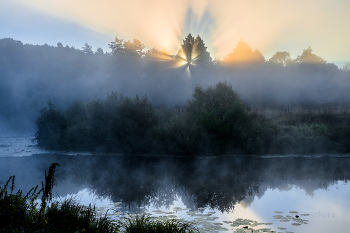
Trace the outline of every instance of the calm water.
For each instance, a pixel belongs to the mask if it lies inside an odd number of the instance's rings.
[[[98,156],[89,154],[53,153],[36,148],[29,136],[0,138],[0,182],[4,183],[10,175],[16,175],[16,187],[27,191],[32,187],[40,184],[44,176],[44,171],[53,162],[61,163],[56,174],[56,185],[53,191],[56,197],[61,199],[72,196],[85,205],[94,204],[105,214],[107,210],[111,218],[118,218],[126,214],[149,213],[156,217],[181,218],[197,222],[203,231],[225,231],[232,232],[245,226],[255,229],[270,229],[277,232],[348,232],[348,222],[350,222],[350,158],[345,156],[325,156],[253,157],[211,157],[196,158],[145,156]]]

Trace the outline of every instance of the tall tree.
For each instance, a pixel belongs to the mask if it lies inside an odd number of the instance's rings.
[[[88,44],[89,43],[84,43],[86,44],[81,48],[84,50],[82,50],[85,55],[88,55],[93,54],[92,48],[93,47]]]
[[[350,61],[347,61],[341,69],[342,70],[346,72],[350,72]]]
[[[109,44],[109,48],[112,50],[112,54],[115,55],[119,55],[125,53],[124,42],[124,40],[123,39],[119,39],[116,37],[115,36],[115,41],[114,41]]]
[[[200,63],[199,64],[211,62],[211,59],[210,54],[207,50],[207,47],[206,47],[204,42],[198,34],[194,42],[194,58],[192,59],[195,59],[196,63]]]
[[[285,66],[293,62],[293,59],[291,57],[289,52],[285,51],[277,51],[268,61],[269,63],[278,64],[284,66]]]
[[[313,51],[310,46],[306,49],[304,49],[302,54],[295,59],[295,62],[300,63],[309,63],[324,64],[327,62],[319,56],[313,53]]]
[[[211,60],[209,52],[208,52],[204,42],[199,35],[195,38],[189,33],[187,37],[183,40],[183,45],[182,43],[181,48],[178,53],[178,56],[184,58],[189,64],[193,64],[198,65],[202,64],[205,62],[210,62]]]
[[[178,53],[179,56],[185,58],[188,63],[191,63],[192,59],[192,56],[194,44],[195,39],[194,38],[191,34],[190,32],[187,37],[183,40],[183,45],[182,43],[181,48]]]
[[[141,41],[137,40],[138,39],[133,39],[133,42],[129,41],[125,42],[124,43],[125,52],[131,55],[135,55],[141,57],[144,55],[143,49],[145,48],[145,45],[142,44]]]
[[[254,52],[248,44],[242,40],[241,39],[233,50],[233,52],[224,57],[224,61],[223,62],[227,64],[232,64],[237,63],[235,64],[254,63],[261,63],[265,62],[265,58],[259,50],[255,50]]]
[[[99,49],[98,47],[95,53],[95,54],[99,55],[103,55],[104,53],[103,49],[99,47]]]

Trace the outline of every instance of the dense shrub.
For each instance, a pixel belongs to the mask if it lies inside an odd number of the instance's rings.
[[[259,135],[259,130],[253,122],[253,117],[249,108],[244,105],[240,99],[238,94],[233,90],[231,85],[227,83],[222,83],[220,82],[214,86],[210,86],[205,89],[197,86],[189,103],[187,109],[188,116],[192,118],[195,123],[205,130],[209,137],[208,142],[212,151],[216,154],[239,151],[245,153],[251,153],[256,152],[254,145],[249,145],[255,141]]]
[[[59,110],[55,109],[53,104],[49,100],[48,106],[41,109],[39,118],[37,119],[36,123],[38,130],[36,134],[36,140],[39,146],[48,149],[60,150],[66,147],[65,132],[67,128],[67,122],[66,118],[63,113]]]
[[[158,148],[166,153],[181,154],[186,154],[190,155],[195,154],[205,154],[208,152],[208,148],[206,144],[208,140],[208,136],[206,132],[193,121],[185,112],[180,112],[175,115],[171,116],[166,120],[161,123],[153,132],[154,135],[158,140],[159,145]]]
[[[113,93],[103,100],[97,100],[87,103],[75,102],[64,112],[55,109],[53,105],[49,102],[48,107],[42,108],[40,117],[37,121],[38,130],[36,134],[36,138],[38,145],[44,148],[50,149],[87,150],[101,152],[123,152],[128,153],[149,152],[152,148],[152,140],[150,136],[150,131],[157,123],[157,118],[153,107],[146,97],[141,98],[137,96],[133,99],[117,93]]]
[[[315,109],[307,108],[303,110],[299,107],[292,111],[279,111],[277,115],[270,115],[271,111],[263,111],[253,110],[243,104],[238,94],[232,88],[229,83],[220,83],[206,88],[196,87],[192,96],[185,108],[155,108],[146,97],[139,97],[131,98],[121,94],[112,92],[106,99],[100,99],[85,103],[77,101],[64,111],[55,109],[51,102],[41,110],[41,114],[36,123],[38,127],[36,138],[38,145],[46,149],[63,150],[80,150],[101,153],[143,153],[201,155],[206,154],[298,154],[331,153],[350,153],[350,117],[348,112],[341,111],[331,104],[321,105]]]

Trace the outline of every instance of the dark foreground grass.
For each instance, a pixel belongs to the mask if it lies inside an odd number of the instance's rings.
[[[159,221],[161,220],[155,220],[146,215],[140,215],[142,216],[131,217],[119,225],[119,229],[123,232],[130,233],[144,233],[142,232],[151,233],[190,233],[199,232],[196,227],[189,223],[173,219],[171,220]]]
[[[115,223],[109,220],[106,216],[97,218],[95,207],[79,205],[75,200],[71,199],[64,200],[63,202],[53,201],[52,203],[51,195],[54,182],[54,175],[57,164],[55,163],[50,166],[47,176],[45,170],[45,181],[42,185],[42,189],[38,190],[38,186],[30,190],[25,196],[21,190],[14,193],[14,188],[15,176],[10,177],[3,187],[0,187],[0,232],[46,232],[59,233],[64,232],[71,233],[85,232],[90,233],[101,233],[124,232],[132,233],[145,232],[156,233],[179,232],[198,232],[194,226],[186,222],[175,220],[168,220],[163,222],[152,219],[145,215],[132,217],[125,220],[121,220]],[[37,208],[36,200],[40,194],[42,195],[40,208]]]

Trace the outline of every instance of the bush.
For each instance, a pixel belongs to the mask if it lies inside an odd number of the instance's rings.
[[[195,123],[185,112],[181,112],[169,118],[163,122],[153,131],[154,137],[158,139],[159,148],[166,153],[179,154],[185,154],[189,155],[198,154],[205,154],[207,150],[206,146],[207,136],[206,132]]]
[[[40,147],[48,149],[60,150],[66,148],[65,131],[67,128],[67,119],[60,110],[56,110],[50,100],[48,106],[41,109],[39,118],[37,119],[36,123],[38,130],[35,139]]]
[[[218,154],[233,152],[253,153],[256,150],[249,144],[259,135],[259,129],[254,127],[252,124],[253,119],[249,108],[245,107],[240,99],[238,94],[233,90],[231,85],[225,82],[223,83],[220,82],[214,86],[210,86],[204,90],[202,87],[196,87],[192,99],[188,102],[187,112],[194,122],[207,132],[209,138],[208,142],[213,153]]]
[[[40,116],[36,122],[38,129],[35,138],[41,148],[58,150],[60,149],[79,150],[84,150],[100,152],[138,153],[152,151],[153,142],[150,133],[151,129],[157,125],[157,118],[153,106],[145,96],[141,98],[137,96],[133,99],[117,93],[113,93],[103,100],[96,100],[89,103],[75,102],[63,113],[59,110],[56,110],[51,102],[48,103],[48,107],[42,108]]]

